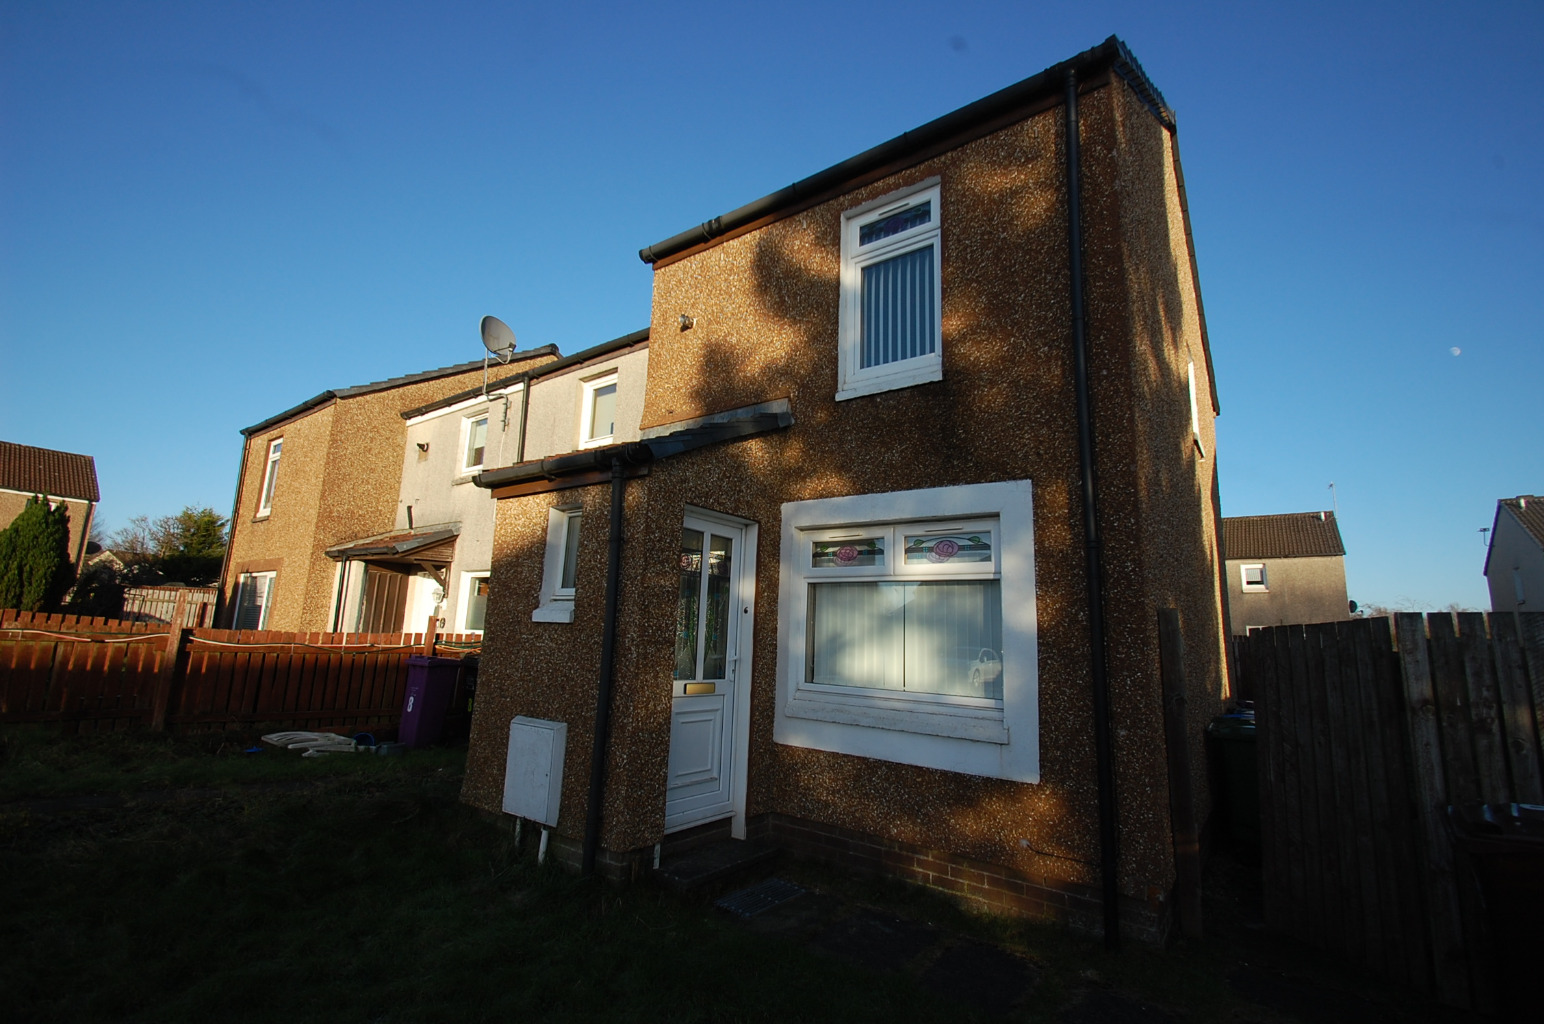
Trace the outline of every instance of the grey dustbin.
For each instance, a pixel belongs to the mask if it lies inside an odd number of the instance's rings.
[[[408,678],[404,696],[398,737],[400,742],[410,749],[430,745],[440,740],[455,688],[461,660],[420,655],[407,657]]]
[[[1228,825],[1228,833],[1236,850],[1257,851],[1260,845],[1260,803],[1257,766],[1256,724],[1252,705],[1241,701],[1235,711],[1213,718],[1206,730],[1220,778],[1218,804]]]

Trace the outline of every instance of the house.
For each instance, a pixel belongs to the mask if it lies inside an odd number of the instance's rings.
[[[1521,495],[1514,498],[1498,500],[1484,568],[1490,593],[1493,612],[1537,610],[1544,606],[1544,497],[1536,495]]]
[[[486,378],[492,386],[559,358],[553,345],[511,354],[507,363],[490,366],[480,360],[347,388],[329,390],[243,430],[243,447],[222,582],[222,627],[298,631],[398,631],[409,625],[421,630],[434,606],[431,570],[450,564],[454,535],[391,537],[399,517],[401,476],[407,428],[401,412],[481,385]],[[348,618],[339,604],[345,582],[340,561],[328,551],[376,537],[378,551],[355,546],[352,557],[377,560],[388,571]]]
[[[83,567],[96,504],[99,500],[99,489],[93,456],[0,441],[0,529],[8,526],[25,507],[28,499],[40,495],[47,498],[52,507],[63,501],[68,512],[70,559],[77,573]]]
[[[1234,635],[1246,635],[1250,630],[1268,626],[1336,621],[1350,618],[1344,563],[1345,550],[1333,510],[1298,513],[1223,518],[1223,533],[1231,630]]]
[[[1197,804],[1206,813],[1201,731],[1227,691],[1214,421],[1217,407],[1172,112],[1123,44],[1106,43],[788,187],[641,251],[654,273],[650,344],[638,439],[482,471],[475,480],[497,499],[486,636],[463,800],[542,824],[560,862],[628,878],[696,839],[752,839],[909,878],[993,910],[1045,916],[1158,941],[1176,876],[1167,765],[1188,752]],[[1165,750],[1157,613],[1177,608],[1183,627],[1191,749]]]
[[[452,632],[482,632],[489,588],[495,509],[486,492],[472,485],[477,473],[527,460],[636,440],[646,376],[649,332],[646,328],[483,387],[479,385],[399,412],[407,433],[402,447],[397,511],[390,533],[335,544],[324,553],[337,564],[339,622],[345,631],[378,632],[399,620],[420,629],[431,612]],[[382,599],[392,593],[398,605]]]

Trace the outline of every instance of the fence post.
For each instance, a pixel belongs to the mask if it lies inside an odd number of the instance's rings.
[[[1158,622],[1164,727],[1166,745],[1172,834],[1176,874],[1175,908],[1181,933],[1187,937],[1198,938],[1202,936],[1200,853],[1195,817],[1189,739],[1188,705],[1184,664],[1184,646],[1178,609],[1158,609]]]
[[[166,640],[158,673],[152,710],[151,729],[157,732],[165,731],[167,713],[179,663],[183,641],[188,632],[183,625],[186,614],[187,593],[179,592],[169,626],[169,634]]]
[[[423,650],[423,655],[427,657],[434,657],[437,634],[437,619],[432,613],[428,619],[424,635]]]

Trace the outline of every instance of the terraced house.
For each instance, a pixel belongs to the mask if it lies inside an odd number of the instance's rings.
[[[480,471],[475,481],[497,501],[485,648],[464,800],[542,825],[561,860],[623,878],[704,838],[752,840],[896,873],[994,909],[1161,938],[1176,874],[1169,766],[1189,758],[1193,774],[1176,776],[1204,807],[1200,731],[1227,691],[1214,420],[1217,404],[1172,111],[1121,42],[1108,42],[808,178],[642,250],[654,276],[649,355],[636,438]],[[1176,751],[1164,744],[1157,612],[1180,612],[1192,740]]]

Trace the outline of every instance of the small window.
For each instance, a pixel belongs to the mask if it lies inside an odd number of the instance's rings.
[[[582,383],[582,409],[580,443],[581,448],[602,446],[614,440],[617,403],[617,373],[612,373]]]
[[[260,493],[258,512],[259,516],[268,515],[271,511],[282,448],[283,438],[273,440],[268,447],[268,452],[264,477]]]
[[[582,513],[578,507],[549,509],[549,525],[545,556],[542,591],[539,604],[532,614],[532,621],[557,622],[572,622],[577,585],[577,565]]]
[[[848,211],[843,215],[840,329],[840,363],[838,400],[942,379],[941,338],[940,189],[935,178],[921,184]]]
[[[1200,457],[1204,459],[1206,454],[1201,435],[1199,409],[1197,398],[1195,371],[1195,365],[1192,360],[1188,365],[1188,388],[1191,423],[1193,443]]]
[[[1517,605],[1521,605],[1526,603],[1526,595],[1523,577],[1519,567],[1515,567],[1512,571],[1512,579],[1514,587],[1514,591]]]
[[[1241,576],[1241,587],[1243,591],[1251,591],[1262,592],[1268,590],[1266,565],[1262,564],[1245,564],[1240,566]]]
[[[489,416],[485,413],[475,417],[470,417],[465,420],[465,428],[466,442],[464,448],[463,473],[471,473],[482,470],[485,458]]]
[[[240,575],[234,603],[235,609],[233,628],[240,630],[260,630],[267,629],[275,572],[256,573],[244,573]]]
[[[489,571],[463,573],[463,580],[460,607],[460,632],[480,632],[485,629],[486,613],[490,586]]]

